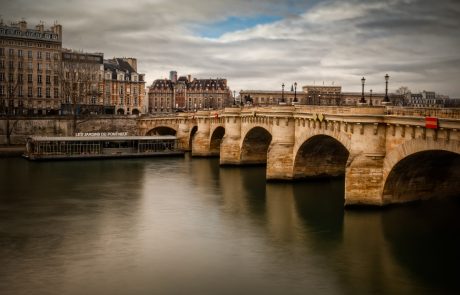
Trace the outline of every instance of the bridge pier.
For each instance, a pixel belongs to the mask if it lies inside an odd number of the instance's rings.
[[[345,177],[345,206],[361,205],[374,206],[380,206],[385,205],[382,195],[382,191],[384,183],[383,176],[383,156],[369,155],[361,154],[359,155],[350,155],[347,165]]]
[[[192,148],[192,156],[202,157],[206,157],[211,156],[210,145],[210,136],[209,111],[201,111],[196,114],[197,119],[197,123],[198,129],[193,139]]]
[[[241,116],[240,118],[241,108],[231,108],[226,110],[225,119],[226,119],[225,128],[225,134],[220,147],[220,165],[241,165]]]
[[[266,176],[267,180],[293,180],[293,148],[294,144],[287,142],[275,142],[270,145],[268,154]]]

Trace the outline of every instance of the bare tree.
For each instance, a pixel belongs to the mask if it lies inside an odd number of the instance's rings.
[[[397,94],[402,96],[404,100],[404,105],[408,105],[410,100],[411,91],[410,90],[407,86],[401,86],[394,92]]]
[[[18,115],[18,111],[22,111],[22,107],[23,85],[23,61],[22,52],[16,55],[13,50],[8,53],[7,65],[2,64],[2,68],[4,68],[6,72],[0,72],[0,81],[2,85],[1,93],[4,98],[1,102],[0,107],[0,114],[4,115],[6,119],[6,131],[7,145],[11,145],[11,136],[18,122],[16,119],[11,122],[11,118],[15,115]]]
[[[78,117],[83,113],[82,105],[95,104],[97,103],[102,94],[99,90],[100,77],[99,79],[100,64],[90,60],[85,59],[85,54],[70,54],[71,58],[63,59],[59,75],[62,95],[64,104],[66,106],[70,106],[70,112],[73,118],[72,129],[73,136],[78,132]]]

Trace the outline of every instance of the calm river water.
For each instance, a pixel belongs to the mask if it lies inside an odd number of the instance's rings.
[[[217,159],[155,158],[151,159],[32,163],[22,159],[0,159],[0,294],[9,294],[451,294],[460,294],[460,199],[428,201],[413,205],[381,210],[343,210],[343,180],[294,183],[265,183],[265,167],[220,168]]]

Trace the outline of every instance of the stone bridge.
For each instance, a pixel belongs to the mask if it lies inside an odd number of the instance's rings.
[[[184,148],[192,151],[192,156],[220,156],[220,165],[237,165],[266,164],[266,180],[289,180],[345,176],[345,205],[383,205],[406,202],[440,196],[460,196],[460,110],[448,109],[408,109],[392,107],[332,107],[310,106],[278,106],[276,107],[229,108],[219,111],[200,111],[196,113],[180,113],[174,116],[142,118],[138,122],[140,135],[159,134],[175,134]],[[437,128],[428,128],[426,117],[434,117]]]

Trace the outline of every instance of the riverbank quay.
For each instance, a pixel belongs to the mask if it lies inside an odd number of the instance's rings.
[[[15,157],[20,157],[24,154],[25,150],[26,150],[25,145],[0,145],[0,158]]]

